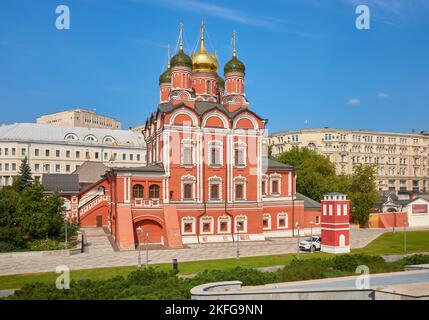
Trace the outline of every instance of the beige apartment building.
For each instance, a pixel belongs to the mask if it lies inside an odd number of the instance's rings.
[[[400,133],[380,132],[364,130],[347,130],[327,128],[321,129],[307,129],[275,133],[269,136],[269,142],[273,156],[277,156],[295,146],[308,148],[326,156],[329,160],[335,164],[338,173],[351,174],[356,164],[377,164],[377,184],[380,191],[407,190],[417,192],[426,192],[428,185],[428,163],[429,133]]]
[[[23,123],[0,126],[0,186],[11,185],[14,177],[18,175],[20,165],[23,158],[27,157],[34,177],[37,181],[45,173],[69,174],[75,171],[86,161],[100,162],[109,167],[134,167],[146,165],[146,145],[142,135],[129,130],[120,130],[87,128],[60,126],[53,126],[45,124]]]
[[[37,119],[37,123],[41,124],[45,124],[61,126],[83,127],[92,128],[119,129],[121,129],[121,124],[119,121],[112,118],[100,115],[92,111],[81,109],[74,110],[70,110],[42,116]]]

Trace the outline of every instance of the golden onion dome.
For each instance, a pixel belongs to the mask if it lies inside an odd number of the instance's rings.
[[[217,73],[219,64],[217,58],[213,55],[208,52],[205,48],[204,42],[204,21],[202,24],[201,30],[200,47],[198,51],[194,53],[191,57],[193,66],[193,72],[210,72]]]

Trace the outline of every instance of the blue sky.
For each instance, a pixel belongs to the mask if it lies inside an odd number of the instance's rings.
[[[0,8],[0,123],[31,122],[39,115],[78,107],[94,109],[99,113],[112,116],[122,121],[125,128],[143,123],[150,112],[155,110],[159,101],[158,78],[166,63],[166,45],[176,46],[179,22],[183,21],[185,29],[185,46],[189,53],[195,46],[202,17],[206,20],[209,50],[217,51],[222,68],[231,55],[231,33],[235,30],[238,34],[238,56],[246,65],[246,92],[253,110],[269,121],[268,129],[272,132],[306,127],[306,120],[309,127],[331,127],[409,132],[413,129],[428,130],[429,102],[429,0],[296,0],[258,1],[138,0],[1,0]],[[357,30],[355,26],[357,4],[368,4],[371,10],[371,30]],[[71,30],[59,30],[55,29],[56,5],[69,5],[71,12]]]

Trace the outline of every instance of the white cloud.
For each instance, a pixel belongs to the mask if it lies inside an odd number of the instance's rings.
[[[271,28],[275,28],[284,23],[284,20],[273,17],[259,16],[250,15],[240,10],[236,10],[216,4],[195,0],[130,0],[136,3],[154,5],[162,7],[171,10],[193,12],[195,13],[209,15],[217,17],[247,25]]]
[[[420,13],[425,12],[429,12],[429,1],[425,0],[368,0],[364,1],[360,0],[342,0],[347,4],[352,6],[356,6],[362,4],[368,5],[371,11],[371,15],[374,20],[384,23],[392,25],[396,25],[400,21],[405,21],[410,19],[410,17],[414,17]]]
[[[389,93],[385,92],[379,92],[377,95],[377,97],[382,98],[386,98],[390,96]]]
[[[360,105],[361,101],[360,99],[356,98],[351,98],[350,100],[349,98],[348,104],[351,105]]]

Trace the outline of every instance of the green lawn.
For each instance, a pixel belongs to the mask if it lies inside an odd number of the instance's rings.
[[[387,255],[404,254],[404,232],[400,231],[394,232],[385,233],[376,239],[367,246],[363,248],[353,250],[353,253],[364,253],[374,255]],[[407,253],[429,252],[429,231],[415,231],[406,233],[407,245]]]
[[[254,257],[244,257],[239,260],[235,259],[209,260],[203,261],[179,262],[180,274],[193,274],[201,271],[214,269],[223,270],[233,268],[238,266],[252,268],[273,266],[280,265],[287,265],[292,259],[296,258],[296,254],[278,255]],[[386,233],[382,235],[365,248],[352,250],[352,253],[363,253],[377,255],[404,254],[403,250],[404,236],[403,232],[398,232],[394,233]],[[138,268],[136,267],[114,267],[112,268],[104,268],[72,271],[71,276],[72,280],[87,279],[91,279],[95,280],[106,279],[119,275],[126,275]],[[22,287],[24,284],[39,281],[43,282],[54,281],[58,275],[54,273],[42,273],[35,274],[4,276],[0,276],[0,290]],[[416,232],[407,232],[407,253],[429,252],[429,231],[420,231]],[[305,253],[300,254],[301,259],[333,257],[332,255],[318,252],[313,254]],[[171,269],[171,264],[162,264],[156,266],[162,269]]]

